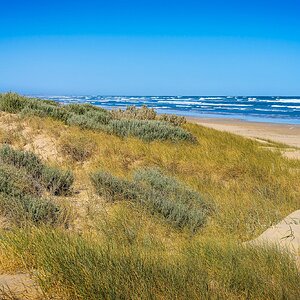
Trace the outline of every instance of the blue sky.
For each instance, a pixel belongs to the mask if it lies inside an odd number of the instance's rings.
[[[54,1],[0,1],[0,91],[10,90],[30,94],[84,94],[167,95],[300,95],[300,0],[204,1],[142,1]]]

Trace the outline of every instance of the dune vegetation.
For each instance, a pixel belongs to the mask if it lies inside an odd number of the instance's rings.
[[[300,160],[286,159],[280,152],[282,148],[271,142],[263,143],[186,122],[184,118],[157,114],[151,109],[130,107],[124,111],[110,111],[84,104],[60,105],[55,102],[36,99],[9,93],[0,95],[0,268],[1,274],[29,273],[39,285],[38,299],[288,299],[300,299],[300,273],[294,258],[289,253],[275,247],[249,245],[249,241],[299,207],[300,202]],[[7,294],[3,292],[3,299],[19,299]]]

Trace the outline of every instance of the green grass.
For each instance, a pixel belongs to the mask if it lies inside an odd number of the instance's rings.
[[[0,236],[1,242],[7,251],[15,254],[15,259],[29,270],[34,269],[42,290],[49,296],[59,296],[66,299],[208,299],[212,297],[218,299],[299,299],[300,295],[299,285],[300,275],[294,264],[289,256],[275,249],[245,247],[231,242],[217,243],[213,240],[185,244],[169,253],[161,248],[153,249],[149,246],[124,243],[101,243],[90,236],[84,237],[59,231],[44,229],[35,229],[28,232],[20,231],[5,233]]]

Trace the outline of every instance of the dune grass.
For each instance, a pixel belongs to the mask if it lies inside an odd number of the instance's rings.
[[[10,115],[3,115],[1,122],[11,126],[14,121],[19,128],[30,128],[35,132],[51,137],[62,160],[53,159],[59,169],[71,169],[74,176],[74,193],[66,199],[72,207],[78,209],[80,228],[52,228],[47,225],[13,227],[8,231],[0,230],[0,272],[26,271],[35,275],[46,296],[67,299],[299,299],[299,271],[289,254],[270,247],[248,247],[242,242],[250,240],[294,210],[299,209],[300,189],[299,181],[300,161],[284,158],[277,147],[274,152],[266,149],[258,142],[192,124],[181,124],[183,129],[197,139],[198,143],[178,142],[154,140],[150,142],[130,136],[125,139],[102,130],[90,130],[85,126],[66,126],[66,120],[48,115],[20,114],[12,109],[18,105],[11,105],[10,110],[19,114],[13,120]],[[43,180],[24,183],[24,178],[31,174],[40,174],[39,160],[26,156],[11,154],[1,164],[4,189],[29,195],[33,198],[43,198],[44,189],[49,193]],[[162,208],[167,203],[168,213],[175,207],[179,212],[180,220],[190,213],[190,208],[200,212],[205,211],[205,221],[193,232],[175,226],[177,214],[165,214]],[[75,106],[67,108],[78,117],[94,111],[93,106]],[[96,195],[90,180],[90,174],[95,174],[93,180],[100,195]],[[53,114],[60,114],[60,106],[51,103]],[[93,149],[87,154],[82,144],[93,145]],[[12,146],[22,146],[18,139],[11,139]],[[121,116],[117,121],[126,122],[128,117]],[[20,137],[26,132],[19,130]],[[49,178],[58,177],[50,174]]]
[[[289,255],[272,248],[257,248],[242,246],[232,242],[219,242],[209,239],[205,241],[184,244],[171,253],[167,252],[159,247],[154,248],[150,246],[123,242],[116,243],[110,239],[109,243],[100,242],[93,237],[85,237],[47,229],[34,229],[26,232],[17,231],[0,235],[2,245],[10,253],[14,253],[15,257],[19,264],[29,270],[34,269],[42,290],[49,296],[59,296],[65,299],[211,299],[299,299],[300,294],[299,285],[300,274]]]

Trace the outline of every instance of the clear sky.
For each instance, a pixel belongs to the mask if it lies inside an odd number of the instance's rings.
[[[300,95],[300,0],[275,0],[203,1],[149,0],[63,1],[0,0],[0,92],[10,90],[30,94],[92,94],[135,95]]]

